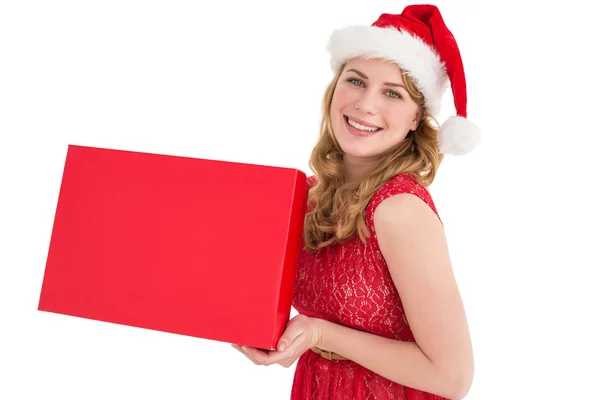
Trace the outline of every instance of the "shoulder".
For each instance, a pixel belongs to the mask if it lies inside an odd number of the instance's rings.
[[[385,183],[374,195],[372,203],[379,205],[383,201],[390,197],[401,194],[411,194],[428,204],[430,207],[435,208],[432,197],[428,189],[420,183],[410,174],[406,173],[402,173],[395,176]]]
[[[407,173],[403,173],[395,176],[385,183],[372,197],[367,209],[366,214],[371,226],[374,227],[374,221],[375,215],[385,217],[390,213],[411,213],[419,210],[423,212],[433,213],[439,220],[439,215],[431,195],[428,189],[417,181],[413,176]]]
[[[412,234],[417,231],[424,233],[423,238],[442,227],[441,220],[434,208],[420,198],[411,193],[400,193],[391,196],[382,201],[373,213],[373,226],[379,238],[383,232],[395,235]]]

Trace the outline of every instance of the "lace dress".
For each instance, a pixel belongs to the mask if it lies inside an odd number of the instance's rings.
[[[404,312],[402,303],[378,246],[374,230],[373,219],[375,209],[385,198],[400,193],[410,193],[417,196],[427,203],[437,215],[437,211],[427,189],[419,184],[409,174],[399,174],[382,186],[371,199],[366,212],[366,222],[372,234],[364,245],[357,236],[342,244],[331,245],[315,254],[301,251],[293,298],[293,307],[301,314],[326,320],[355,329],[402,341],[415,341]],[[350,360],[328,360],[312,351],[306,351],[297,361],[291,393],[291,400],[309,399],[314,400],[362,400],[371,399],[440,400],[444,398],[397,384],[373,372]],[[314,184],[314,177],[310,177],[309,184]]]

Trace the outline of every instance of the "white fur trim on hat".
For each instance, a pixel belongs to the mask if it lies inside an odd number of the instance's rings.
[[[438,135],[439,147],[441,153],[453,155],[463,155],[472,151],[480,141],[481,135],[479,128],[472,122],[460,116],[452,116],[445,121],[440,128]]]
[[[431,114],[435,115],[439,112],[443,94],[448,86],[448,78],[445,67],[440,58],[431,48],[418,37],[392,27],[384,28],[373,26],[356,26],[339,29],[333,32],[327,47],[331,55],[331,67],[335,72],[346,62],[354,57],[378,58],[393,62],[407,72],[425,98],[425,106]]]

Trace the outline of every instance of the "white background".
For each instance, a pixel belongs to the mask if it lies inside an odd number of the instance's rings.
[[[73,144],[292,167],[308,172],[307,159],[318,132],[321,95],[331,76],[325,44],[332,29],[349,24],[370,24],[383,12],[400,13],[405,3],[397,1],[320,1],[317,5],[278,1],[15,1],[0,2],[0,399],[288,399],[294,368],[256,367],[228,344],[40,312],[37,307],[67,146]],[[598,70],[592,61],[600,31],[592,12],[576,1],[560,3],[522,1],[484,2],[454,1],[437,2],[460,47],[467,74],[469,118],[481,127],[484,139],[472,155],[446,158],[431,190],[446,227],[456,273],[468,314],[476,359],[476,374],[469,400],[600,398],[595,381],[600,375],[598,270],[600,266],[598,172]],[[441,121],[453,112],[452,95],[448,91]]]

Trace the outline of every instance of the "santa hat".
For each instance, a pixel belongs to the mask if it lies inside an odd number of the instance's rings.
[[[331,55],[331,66],[335,72],[346,62],[354,57],[377,58],[394,62],[410,76],[425,98],[425,107],[430,114],[435,115],[440,111],[441,100],[449,82],[451,86],[457,115],[451,117],[441,125],[438,138],[440,153],[459,155],[466,154],[476,147],[480,139],[480,129],[467,119],[467,97],[465,76],[461,56],[453,34],[448,30],[437,7],[432,5],[412,5],[406,7],[400,15],[383,14],[370,26],[353,26],[334,31],[330,39],[328,49]]]

